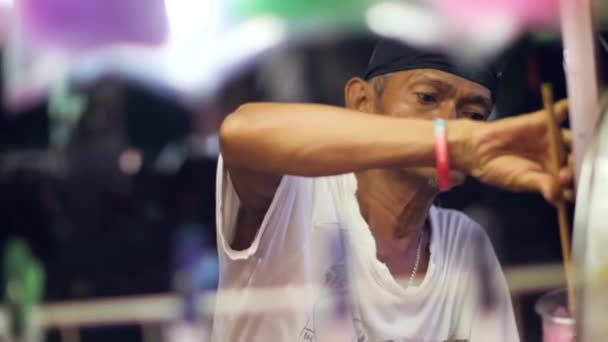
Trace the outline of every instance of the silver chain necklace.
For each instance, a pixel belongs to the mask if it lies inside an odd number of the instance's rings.
[[[416,254],[414,266],[411,273],[408,283],[408,288],[412,286],[416,275],[420,260],[422,242],[424,234],[424,230],[422,230],[418,237],[417,241]]]

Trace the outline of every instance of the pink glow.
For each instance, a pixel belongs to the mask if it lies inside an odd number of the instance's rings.
[[[559,21],[559,0],[435,0],[435,6],[457,27],[468,31],[476,29],[482,21],[501,16],[508,16],[517,21],[524,28],[532,26],[545,25],[556,25]]]

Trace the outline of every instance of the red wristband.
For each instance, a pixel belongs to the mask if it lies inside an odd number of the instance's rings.
[[[449,152],[447,138],[447,126],[445,120],[441,119],[434,119],[435,156],[438,175],[438,187],[440,191],[444,191],[450,189],[450,169]]]

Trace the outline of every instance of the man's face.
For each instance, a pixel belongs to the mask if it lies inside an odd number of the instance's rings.
[[[438,118],[449,120],[463,118],[482,120],[486,119],[490,113],[492,104],[491,99],[491,92],[484,86],[453,74],[433,69],[417,69],[388,74],[384,76],[381,93],[375,93],[374,106],[376,112],[384,115],[432,120]],[[403,171],[409,174],[427,179],[436,179],[436,172],[434,168],[410,168]],[[452,171],[452,185],[458,185],[462,183],[465,177],[463,173]]]

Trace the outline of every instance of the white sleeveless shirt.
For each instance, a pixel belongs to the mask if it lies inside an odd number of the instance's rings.
[[[463,214],[456,211],[432,207],[430,211],[431,234],[429,266],[421,285],[405,288],[393,278],[386,265],[377,260],[375,242],[367,224],[361,215],[355,195],[357,184],[353,174],[314,178],[283,176],[252,245],[243,251],[230,248],[240,203],[220,156],[218,164],[216,197],[217,213],[217,238],[220,268],[220,277],[212,333],[213,342],[334,341],[332,334],[331,289],[347,279],[351,308],[343,341],[411,341],[442,342],[446,341],[505,342],[519,341],[511,302],[505,279],[490,242],[482,228]],[[346,266],[331,256],[330,241],[339,229],[345,237]],[[491,305],[483,305],[480,278],[487,282],[494,295]],[[488,272],[479,275],[479,258],[485,258]],[[344,277],[343,269],[348,269],[348,277]]]

